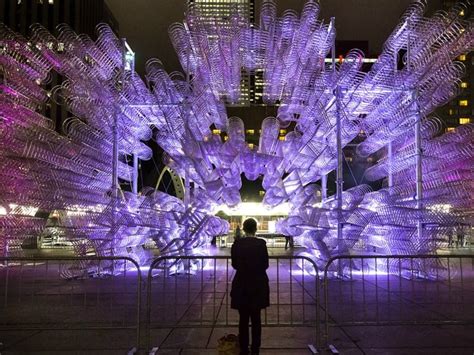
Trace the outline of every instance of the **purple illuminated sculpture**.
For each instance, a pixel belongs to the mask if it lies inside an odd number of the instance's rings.
[[[0,152],[1,158],[0,182],[10,188],[0,191],[0,205],[6,210],[0,218],[0,248],[20,243],[25,236],[42,234],[45,220],[26,214],[14,206],[28,206],[47,211],[61,211],[61,225],[80,256],[91,248],[101,255],[132,253],[143,262],[140,246],[151,237],[163,253],[177,253],[201,246],[211,236],[227,233],[228,223],[209,214],[215,204],[234,206],[240,203],[241,173],[252,181],[263,175],[264,204],[272,207],[288,200],[292,207],[290,216],[277,224],[279,232],[297,237],[321,266],[332,256],[353,251],[376,251],[385,254],[431,253],[445,242],[446,234],[467,217],[462,213],[473,206],[473,125],[469,124],[441,136],[441,124],[432,111],[457,96],[464,66],[454,58],[474,48],[474,23],[459,16],[462,2],[447,12],[441,11],[429,18],[424,16],[425,1],[415,1],[407,10],[385,44],[383,51],[369,73],[361,72],[364,56],[357,48],[349,52],[342,63],[325,63],[336,37],[335,21],[326,24],[318,19],[319,3],[308,0],[300,15],[290,10],[277,17],[276,1],[263,0],[259,24],[251,24],[235,10],[227,19],[203,19],[197,7],[191,5],[183,24],[173,24],[168,32],[185,73],[167,73],[156,58],[146,65],[146,85],[134,71],[124,71],[123,44],[106,25],[98,25],[98,41],[75,33],[65,25],[59,26],[57,38],[38,25],[32,26],[32,38],[26,39],[0,26],[0,62],[5,78],[0,87]],[[132,154],[145,161],[153,156],[150,148],[143,142],[153,138],[163,148],[167,165],[196,186],[188,203],[158,191],[145,189],[139,194],[111,191],[114,131],[118,136],[118,178],[131,182],[133,171],[126,158]],[[340,166],[342,149],[363,131],[367,138],[357,146],[358,155],[378,159],[378,163],[365,172],[368,180],[388,179],[388,187],[373,192],[363,184],[320,201],[315,183]],[[264,80],[263,102],[279,105],[278,114],[263,120],[259,145],[251,150],[246,143],[244,122],[238,117],[227,117],[225,104],[239,101],[242,71],[262,71]],[[41,114],[51,100],[63,105],[73,115],[64,122],[62,135],[54,131],[54,122]],[[46,84],[56,72],[64,77],[62,84],[48,91]],[[278,133],[292,124],[295,128],[281,141]],[[224,141],[211,128],[226,132],[228,139]]]

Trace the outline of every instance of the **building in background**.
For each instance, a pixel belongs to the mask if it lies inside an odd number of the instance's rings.
[[[474,93],[473,89],[474,85],[474,72],[473,68],[474,62],[474,56],[472,52],[461,55],[456,59],[465,65],[466,73],[463,79],[459,85],[460,93],[457,97],[442,107],[438,109],[438,114],[445,125],[445,131],[450,131],[459,125],[473,123],[474,108],[473,104],[474,100]],[[461,10],[461,16],[464,16],[466,19],[472,16],[472,8],[467,7]],[[443,5],[444,9],[448,9],[454,5],[457,1],[449,0],[444,0]]]
[[[245,21],[245,23],[255,23],[255,0],[187,0],[188,2],[187,6],[198,10],[201,16],[201,20],[205,23],[211,24],[216,23],[220,25],[220,26],[228,20],[230,15],[236,11]],[[240,87],[241,91],[240,97],[237,103],[229,104],[229,106],[242,107],[248,107],[255,102],[255,95],[256,93],[255,86],[262,82],[263,84],[263,80],[258,78],[258,73],[242,71]],[[263,93],[263,89],[259,91]]]
[[[100,23],[107,23],[117,35],[119,30],[119,25],[117,21],[104,0],[2,0],[0,3],[0,21],[12,30],[21,34],[27,38],[29,35],[29,29],[32,24],[38,23],[47,28],[50,33],[55,34],[56,27],[60,24],[68,24],[77,34],[86,34],[96,40],[95,26]],[[41,109],[41,113],[55,122],[56,131],[61,132],[62,124],[67,117],[71,115],[64,105],[57,105],[53,100],[49,100]],[[46,85],[48,90],[57,85],[61,84],[63,78],[54,72],[50,82]]]
[[[3,0],[0,3],[0,22],[2,22],[11,29],[24,35],[28,35],[30,25],[34,23],[40,23],[54,34],[56,26],[63,23],[67,24],[78,33],[84,33],[94,38],[95,36],[95,27],[99,22],[107,23],[117,34],[119,29],[119,24],[108,7],[104,0]]]

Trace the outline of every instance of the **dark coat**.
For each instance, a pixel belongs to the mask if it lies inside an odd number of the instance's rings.
[[[261,309],[269,306],[269,282],[266,270],[269,265],[268,253],[265,241],[254,237],[245,237],[235,241],[232,246],[231,250],[232,264],[233,268],[237,270],[232,282],[231,299],[231,308],[236,309],[248,308],[253,309]]]

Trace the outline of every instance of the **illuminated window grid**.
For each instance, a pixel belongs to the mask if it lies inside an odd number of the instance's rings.
[[[255,134],[255,130],[253,129],[247,129],[246,132],[247,135],[254,135]]]
[[[459,56],[459,60],[462,61],[466,61],[466,56],[467,55],[463,54]]]
[[[460,88],[467,88],[468,87],[468,83],[466,82],[462,82],[460,86],[462,87]]]
[[[451,132],[455,130],[455,128],[453,127],[447,127],[446,130],[446,132]]]
[[[469,124],[470,122],[470,118],[459,118],[459,124]]]
[[[466,107],[469,105],[469,101],[465,99],[463,100],[459,100],[459,106]]]
[[[217,24],[222,27],[228,20],[229,15],[231,14],[234,8],[236,8],[238,13],[241,14],[244,19],[250,19],[251,15],[251,7],[250,0],[188,0],[188,6],[192,4],[199,9],[201,21],[208,24],[214,24],[217,19]]]
[[[213,129],[212,132],[212,133],[216,135],[220,135],[221,134],[221,130],[217,129]]]

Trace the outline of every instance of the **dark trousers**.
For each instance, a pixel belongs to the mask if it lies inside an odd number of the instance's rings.
[[[239,321],[239,339],[241,354],[248,354],[249,338],[249,318],[251,319],[252,329],[252,344],[251,349],[252,353],[258,353],[261,343],[261,313],[260,309],[246,309],[239,309],[240,320]]]

